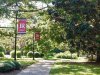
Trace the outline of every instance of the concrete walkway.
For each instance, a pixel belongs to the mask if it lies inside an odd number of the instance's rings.
[[[49,75],[50,70],[55,61],[51,60],[40,60],[39,63],[35,64],[32,65],[23,70],[19,73],[16,75]]]

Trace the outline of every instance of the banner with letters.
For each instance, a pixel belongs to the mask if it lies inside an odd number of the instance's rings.
[[[35,41],[36,41],[40,40],[40,32],[35,32]]]
[[[18,24],[17,28],[18,34],[25,34],[26,32],[26,19],[20,19],[18,20]]]

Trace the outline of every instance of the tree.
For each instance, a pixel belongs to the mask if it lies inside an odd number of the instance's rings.
[[[100,37],[100,9],[99,0],[55,0],[51,3],[55,6],[53,7],[48,9],[48,13],[51,17],[51,19],[55,20],[56,23],[60,23],[64,28],[67,35],[66,36],[67,41],[68,39],[69,47],[77,48],[76,49],[80,50],[84,50],[89,52],[93,51],[91,52],[97,53],[97,61],[100,62],[100,39],[99,41]]]

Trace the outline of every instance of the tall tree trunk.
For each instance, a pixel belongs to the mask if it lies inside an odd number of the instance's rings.
[[[23,57],[23,49],[21,49],[21,54]]]
[[[98,49],[97,53],[97,57],[96,62],[100,62],[100,51]]]
[[[87,58],[89,58],[89,52],[87,52]]]
[[[91,59],[93,62],[93,53],[91,53]]]
[[[80,55],[80,53],[78,49],[77,51],[77,57],[81,56]]]
[[[72,52],[71,55],[71,60],[73,57],[72,56]]]

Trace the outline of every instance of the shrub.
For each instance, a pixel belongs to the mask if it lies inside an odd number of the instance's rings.
[[[28,52],[24,50],[23,53],[24,57],[25,55],[26,57]]]
[[[77,59],[78,58],[76,53],[73,53],[72,56],[73,59]]]
[[[19,62],[15,61],[5,61],[7,62],[0,63],[0,72],[5,73],[5,72],[9,72],[13,70],[19,70],[21,68],[21,64]]]
[[[21,51],[16,51],[16,56],[17,58],[21,58]],[[14,58],[15,51],[14,50],[10,52],[11,57]]]
[[[67,56],[63,53],[59,53],[54,56],[57,58],[67,58]]]
[[[68,50],[67,52],[61,53],[56,54],[55,57],[57,58],[70,59],[76,59],[77,58],[77,54],[74,53],[74,55],[73,53],[71,57],[71,54]]]
[[[11,64],[7,63],[0,63],[0,72],[4,72],[2,73],[7,72],[8,72],[12,70],[13,70],[13,66]]]
[[[32,58],[33,57],[33,53],[34,52],[30,51],[27,53],[27,57]]]
[[[44,57],[44,54],[42,53],[40,53],[40,57]]]
[[[16,52],[17,58],[21,58],[21,51],[18,51]]]
[[[40,57],[40,53],[39,52],[35,52],[34,55],[36,58]]]
[[[4,57],[4,52],[0,52],[0,57]]]
[[[49,52],[54,53],[59,53],[64,52],[64,51],[57,48],[54,49]]]
[[[10,52],[11,57],[14,58],[15,51],[14,50]]]
[[[13,63],[15,62],[9,61],[4,62],[7,63],[11,65],[12,65],[12,69],[15,69],[16,67],[17,66]]]
[[[1,46],[0,47],[0,52],[4,52],[4,54],[6,50]]]
[[[58,58],[69,59],[73,58],[70,56],[72,55],[67,54],[69,55],[67,55],[63,53],[58,53],[60,54],[56,54],[55,57]]]
[[[15,70],[19,70],[21,68],[21,64],[20,63],[16,61],[12,61],[15,65]]]
[[[34,57],[39,58],[39,57],[43,57],[45,55],[43,53],[35,52],[34,55]],[[27,53],[27,57],[32,58],[33,57],[33,53],[34,52],[30,51]]]
[[[96,61],[97,57],[96,55],[88,55],[88,60],[91,61]]]

